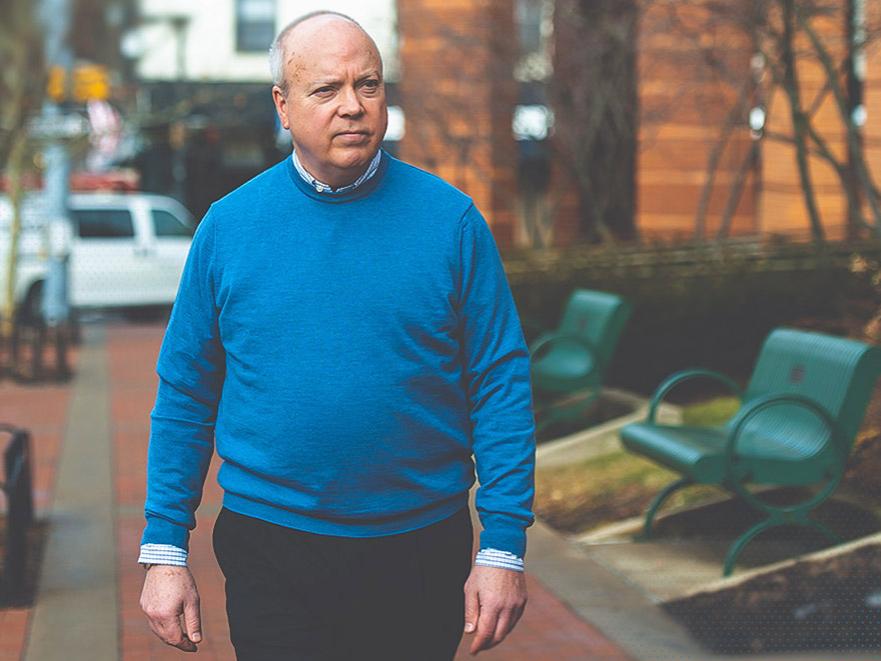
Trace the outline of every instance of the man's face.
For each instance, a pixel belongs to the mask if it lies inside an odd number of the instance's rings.
[[[296,27],[288,37],[284,68],[287,91],[273,86],[273,97],[282,126],[291,130],[294,147],[302,164],[315,178],[337,188],[352,182],[364,171],[380,146],[387,126],[387,110],[381,61],[373,43],[361,30],[347,21],[332,17],[316,17]]]

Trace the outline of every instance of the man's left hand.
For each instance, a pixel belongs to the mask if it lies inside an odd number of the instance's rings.
[[[527,593],[524,573],[506,569],[474,565],[464,588],[465,596],[465,633],[476,633],[470,648],[470,653],[474,655],[483,650],[489,649],[501,642],[514,627],[524,611],[527,600]]]

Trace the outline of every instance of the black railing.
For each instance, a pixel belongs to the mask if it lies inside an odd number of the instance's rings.
[[[4,339],[0,333],[0,378],[9,377],[21,382],[34,383],[49,381],[65,381],[72,375],[68,362],[68,344],[76,339],[77,327],[72,321],[50,328],[41,317],[21,310],[14,316],[11,333]],[[54,364],[46,364],[46,353],[54,351]]]
[[[6,525],[4,551],[3,570],[0,580],[0,601],[7,603],[18,603],[26,598],[28,555],[28,532],[34,520],[31,451],[30,435],[28,431],[0,423],[0,434],[8,436],[9,440],[3,453],[3,481],[0,485],[6,499]]]

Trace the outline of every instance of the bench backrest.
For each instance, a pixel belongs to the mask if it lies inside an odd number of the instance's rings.
[[[832,417],[837,424],[843,451],[849,452],[861,422],[881,369],[881,348],[854,340],[830,336],[818,333],[782,328],[771,333],[764,344],[744,396],[744,404],[760,396],[790,394],[806,397],[821,405]],[[801,435],[799,431],[817,430],[819,426],[815,417],[796,407],[780,406],[769,409],[755,420],[757,424],[776,430],[776,434],[798,444],[800,438],[811,444],[810,435]]]
[[[566,306],[558,331],[577,335],[585,339],[596,348],[601,369],[605,368],[614,352],[622,331],[630,315],[631,307],[624,299],[617,295],[604,292],[582,289],[577,289],[571,295]]]

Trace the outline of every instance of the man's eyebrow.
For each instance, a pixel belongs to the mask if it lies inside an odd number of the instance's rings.
[[[308,82],[309,86],[330,85],[336,85],[341,83],[340,79],[336,78],[332,78],[319,78]]]
[[[325,78],[317,78],[307,83],[311,86],[324,85],[337,85],[342,83],[342,80],[338,78],[329,76]],[[356,77],[356,81],[361,81],[372,77],[377,78],[381,78],[380,72],[376,69],[371,69],[357,76]]]

